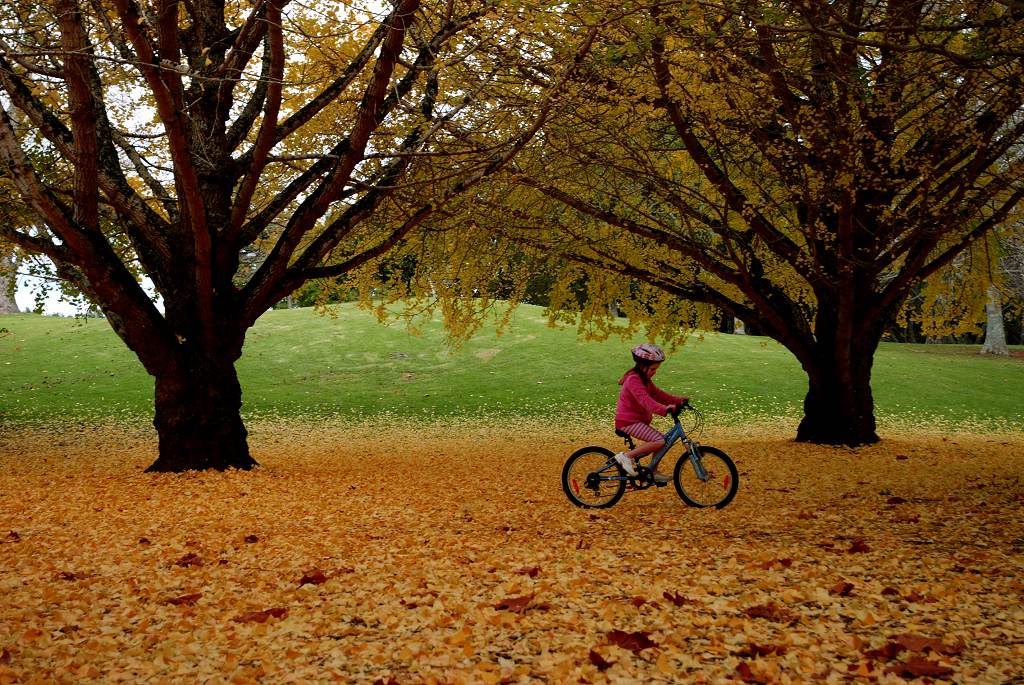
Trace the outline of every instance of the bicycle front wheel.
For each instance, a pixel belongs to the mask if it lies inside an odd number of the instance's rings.
[[[724,452],[716,448],[707,446],[698,446],[701,464],[706,476],[702,479],[696,470],[688,450],[686,450],[677,462],[674,471],[674,483],[679,496],[688,506],[704,508],[708,507],[723,508],[731,502],[738,489],[738,472],[732,459]]]
[[[625,473],[614,459],[614,454],[606,448],[594,446],[580,448],[568,458],[563,469],[561,481],[564,492],[573,504],[582,508],[607,508],[613,506],[623,496],[626,486]]]

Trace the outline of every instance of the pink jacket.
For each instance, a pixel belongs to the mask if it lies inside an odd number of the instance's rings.
[[[615,429],[622,429],[637,423],[649,424],[655,413],[662,416],[667,414],[669,404],[678,404],[682,402],[683,398],[668,393],[660,389],[652,381],[645,385],[642,378],[631,369],[619,382],[622,387],[617,403],[615,417]]]

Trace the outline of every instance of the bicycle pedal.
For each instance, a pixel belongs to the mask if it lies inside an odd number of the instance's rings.
[[[656,487],[665,487],[671,483],[667,482],[661,482],[655,481],[654,483]]]

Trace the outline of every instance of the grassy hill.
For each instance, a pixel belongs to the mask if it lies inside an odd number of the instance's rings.
[[[420,335],[410,334],[402,324],[381,325],[371,314],[344,304],[332,319],[306,309],[270,311],[249,333],[239,368],[246,416],[318,417],[339,415],[413,417],[579,415],[610,418],[621,374],[630,365],[628,340],[579,341],[574,330],[549,328],[540,308],[521,306],[502,335],[488,329],[456,349],[448,346],[440,323],[429,324]],[[0,383],[0,420],[54,420],[64,417],[146,417],[152,412],[152,379],[102,320],[76,320],[23,314],[0,316]],[[970,427],[1024,428],[1024,412],[1020,400],[1024,385],[1024,358],[1000,359],[977,355],[977,347],[884,344],[876,357],[873,380],[878,417],[884,421]],[[661,386],[690,396],[718,422],[738,423],[770,417],[799,417],[807,380],[795,359],[781,346],[766,338],[712,334],[694,336],[671,356],[657,377]]]

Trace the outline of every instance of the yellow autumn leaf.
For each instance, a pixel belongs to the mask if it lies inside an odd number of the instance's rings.
[[[656,662],[656,667],[658,671],[665,675],[673,675],[675,672],[670,662],[667,654],[663,652],[659,656]]]

